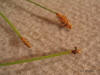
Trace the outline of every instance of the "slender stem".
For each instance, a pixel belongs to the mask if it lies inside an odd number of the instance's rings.
[[[21,35],[14,25],[10,22],[8,18],[5,16],[4,15],[1,11],[0,14],[0,16],[8,23],[13,30],[14,31],[15,31],[18,36],[21,37]]]
[[[38,6],[51,12],[55,14],[56,14],[56,12],[50,9],[45,7],[46,6],[42,6],[42,5],[31,0],[26,0],[29,2]]]
[[[11,65],[24,63],[29,62],[30,62],[38,60],[42,60],[48,58],[50,58],[63,55],[70,54],[71,52],[71,50],[63,52],[62,52],[54,54],[53,54],[46,56],[42,56],[29,59],[21,60],[20,60],[13,62],[2,63],[1,62],[0,67],[3,66],[7,66]]]

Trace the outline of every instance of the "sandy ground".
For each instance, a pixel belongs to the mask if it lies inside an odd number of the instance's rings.
[[[49,8],[53,9],[58,12],[62,13],[67,16],[70,20],[73,26],[72,30],[68,31],[64,28],[60,28],[59,22],[55,15],[51,13],[24,0],[0,0],[0,11],[4,12],[4,13],[17,28],[21,33],[24,37],[25,37],[31,42],[32,46],[32,48],[30,49],[26,47],[11,29],[7,23],[0,16],[0,62],[3,62],[15,60],[29,58],[33,56],[49,55],[47,54],[52,53],[60,52],[66,49],[73,49],[75,45],[76,46],[82,50],[82,53],[77,55],[72,55],[72,54],[43,60],[33,62],[3,67],[0,67],[0,75],[100,75],[100,0],[33,0],[40,3]]]

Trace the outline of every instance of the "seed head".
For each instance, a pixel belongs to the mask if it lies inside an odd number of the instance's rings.
[[[80,53],[82,52],[78,49],[77,48],[76,46],[74,51],[73,49],[72,52],[74,54]]]
[[[66,27],[67,28],[72,29],[72,26],[66,16],[63,15],[59,13],[56,13],[57,16],[62,24],[62,26]]]
[[[28,40],[26,38],[22,37],[21,38],[21,39],[27,47],[31,48],[32,47]]]

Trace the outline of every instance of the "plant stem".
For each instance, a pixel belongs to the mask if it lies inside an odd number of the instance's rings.
[[[0,16],[8,23],[13,30],[14,32],[15,30],[15,32],[23,42],[27,47],[31,48],[31,44],[29,42],[26,38],[22,37],[20,33],[16,28],[9,20],[5,15],[4,17],[4,14],[0,12]]]
[[[30,62],[38,60],[42,60],[48,58],[50,58],[58,56],[64,55],[72,53],[70,49],[69,51],[62,52],[54,54],[53,54],[46,56],[42,56],[29,59],[21,60],[20,60],[13,62],[2,63],[1,62],[0,67],[3,66],[7,66],[16,64],[20,64],[28,62]]]
[[[46,6],[42,6],[42,5],[31,0],[27,0],[27,1],[40,7],[47,10],[48,11],[52,12],[52,13],[56,14],[56,12],[50,9],[45,7]]]
[[[62,26],[63,26],[69,29],[72,29],[72,26],[69,21],[67,17],[63,15],[52,10],[46,7],[41,5],[42,4],[37,3],[32,0],[25,0],[33,4],[35,4],[35,5],[47,10],[48,11],[52,13],[56,14],[56,15],[59,19],[62,24]]]
[[[0,16],[8,23],[13,30],[14,31],[15,31],[17,35],[21,38],[21,35],[14,25],[10,22],[8,18],[5,16],[4,15],[1,11],[0,14]]]

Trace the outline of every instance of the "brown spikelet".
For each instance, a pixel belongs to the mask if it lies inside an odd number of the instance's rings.
[[[74,54],[75,54],[82,52],[78,49],[77,48],[76,46],[74,51],[73,49],[72,52]]]
[[[72,53],[75,54],[80,53],[80,50],[72,50]]]
[[[57,17],[58,17],[62,24],[62,26],[64,26],[70,29],[72,28],[72,26],[66,16],[63,15],[59,13],[56,13]]]
[[[30,48],[32,47],[28,40],[26,38],[22,37],[21,38],[21,39],[26,46]]]

